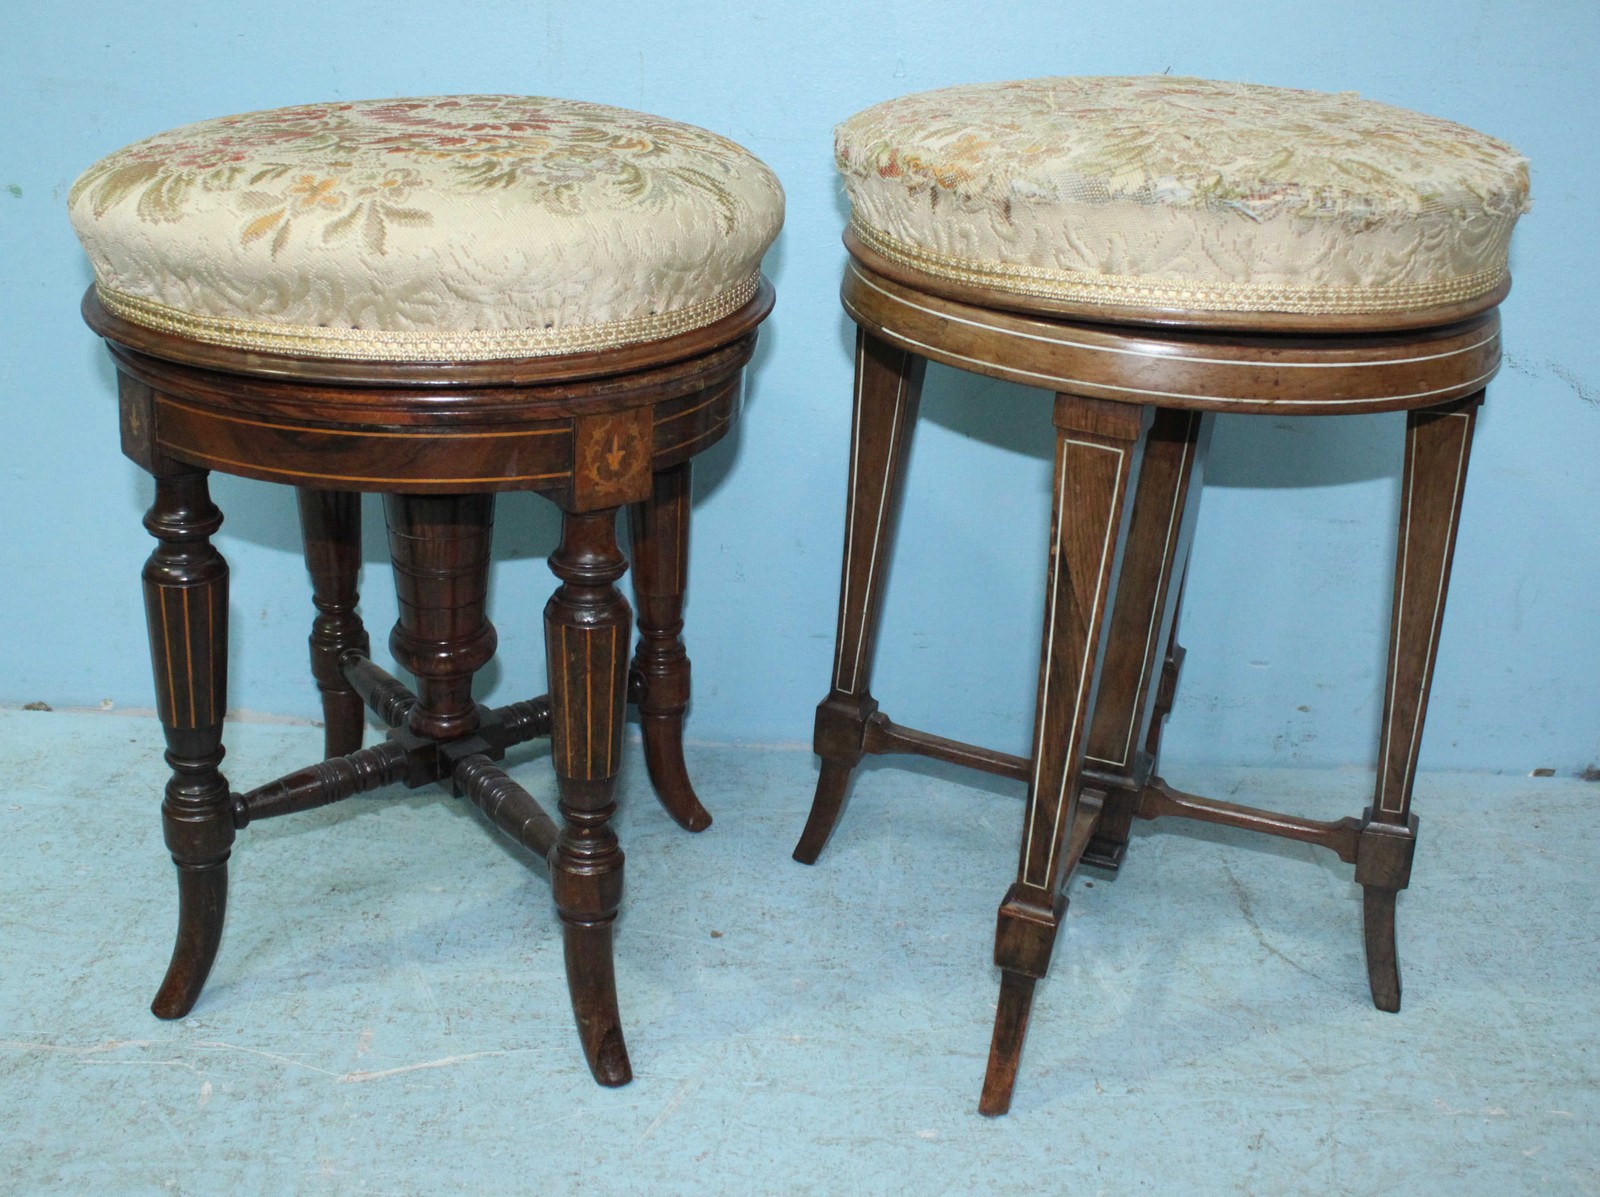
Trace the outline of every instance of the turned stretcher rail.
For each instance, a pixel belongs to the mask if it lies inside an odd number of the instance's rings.
[[[385,741],[345,756],[332,758],[291,773],[248,792],[233,798],[234,825],[242,829],[252,821],[310,810],[383,787],[401,779],[407,770],[408,756],[405,748],[395,741]]]
[[[1253,831],[1308,843],[1332,850],[1343,862],[1355,864],[1363,822],[1351,816],[1334,821],[1319,821],[1207,798],[1179,791],[1157,778],[1141,791],[1137,813],[1138,818],[1180,817]]]
[[[531,794],[511,778],[486,755],[474,754],[464,758],[456,764],[453,775],[456,792],[470,800],[505,834],[541,857],[547,857],[559,837],[559,827]]]

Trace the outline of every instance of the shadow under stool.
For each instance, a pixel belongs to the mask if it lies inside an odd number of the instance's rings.
[[[182,1017],[196,1003],[220,945],[234,833],[254,823],[389,786],[443,785],[548,864],[577,1026],[590,1071],[605,1086],[630,1080],[613,972],[613,925],[622,896],[623,854],[610,827],[626,704],[638,706],[651,782],[669,815],[693,832],[711,823],[685,772],[682,738],[690,671],[682,637],[692,458],[724,436],[739,411],[742,374],[773,296],[757,269],[782,220],[782,192],[765,166],[730,142],[694,127],[603,106],[528,97],[468,96],[304,106],[201,122],[131,145],[96,164],[72,188],[72,217],[97,273],[83,315],[108,343],[118,370],[123,451],[156,479],[146,526],[158,542],[143,573],[157,700],[172,770],[161,812],[179,883],[179,924],[172,962],[152,1008],[160,1018]],[[223,520],[207,493],[209,470],[296,486],[316,609],[310,655],[326,718],[326,760],[239,793],[221,772],[228,643],[228,567],[211,540]],[[491,710],[473,701],[473,676],[492,658],[498,637],[485,615],[495,494],[542,493],[562,510],[561,541],[548,561],[560,584],[543,611],[549,694]],[[389,649],[418,682],[414,693],[375,665],[357,608],[361,492],[383,493],[400,612]],[[549,737],[560,822],[497,764],[513,744]],[[627,569],[614,526],[622,508],[629,514],[639,635],[617,582]],[[362,748],[366,708],[392,729],[382,742]]]
[[[1401,993],[1395,938],[1395,895],[1408,884],[1419,825],[1410,802],[1476,413],[1501,357],[1497,306],[1507,290],[1506,243],[1526,200],[1526,165],[1509,147],[1463,127],[1353,97],[1161,77],[1038,80],[947,89],[885,102],[838,127],[838,161],[854,206],[841,300],[858,329],[843,571],[833,678],[814,725],[822,770],[795,859],[815,863],[841,815],[853,771],[865,754],[915,753],[1027,783],[1018,871],[998,910],[995,956],[1002,980],[980,1111],[1001,1115],[1011,1102],[1036,981],[1046,975],[1067,903],[1065,887],[1079,862],[1119,867],[1133,820],[1177,815],[1321,845],[1352,865],[1364,895],[1364,934],[1371,995],[1378,1009],[1398,1011]],[[1184,653],[1173,639],[1213,413],[1322,415],[1407,412],[1395,582],[1374,798],[1362,815],[1325,823],[1174,791],[1156,772],[1161,733]],[[879,610],[925,362],[1055,391],[1055,467],[1042,644],[1031,754],[1022,758],[897,725],[879,709],[870,689]]]

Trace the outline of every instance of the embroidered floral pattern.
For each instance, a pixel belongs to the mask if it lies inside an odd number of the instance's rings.
[[[68,204],[87,204],[96,220],[121,203],[133,201],[143,221],[179,221],[195,193],[237,193],[243,211],[239,235],[244,244],[267,238],[272,254],[280,253],[301,224],[331,243],[358,233],[368,251],[382,254],[389,224],[428,225],[433,217],[425,207],[405,206],[406,196],[430,188],[458,191],[508,190],[555,213],[577,216],[596,206],[660,209],[680,199],[697,197],[710,205],[730,232],[738,217],[738,200],[713,166],[695,159],[743,154],[738,147],[701,129],[615,109],[558,100],[510,96],[440,98],[307,106],[226,117],[155,136],[103,159],[75,182]],[[397,162],[434,166],[426,176]]]
[[[760,258],[782,222],[782,192],[769,170],[735,144],[699,128],[617,108],[540,97],[462,96],[309,105],[221,118],[176,129],[128,146],[93,165],[73,184],[68,203],[103,293],[139,316],[170,306],[167,324],[191,328],[195,319],[402,332],[529,329],[560,343],[563,329],[605,323],[643,340],[653,317],[691,310],[724,313],[734,292],[748,295]],[[500,336],[496,356],[510,355]]]
[[[836,130],[836,161],[854,205],[856,224],[873,246],[921,269],[963,271],[987,285],[1016,288],[1027,275],[1029,293],[1046,295],[1084,283],[1105,292],[1106,276],[1173,285],[1189,280],[1215,292],[1218,285],[1338,289],[1338,310],[1387,300],[1461,279],[1481,293],[1499,285],[1511,228],[1528,203],[1527,163],[1507,145],[1462,126],[1343,93],[1331,94],[1158,76],[1042,79],[951,88],[888,101],[854,116]]]

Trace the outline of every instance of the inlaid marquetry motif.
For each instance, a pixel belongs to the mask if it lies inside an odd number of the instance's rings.
[[[652,456],[652,413],[650,408],[642,407],[601,415],[580,417],[574,423],[574,444],[573,481],[574,491],[584,509],[615,506],[642,500],[649,494]]]

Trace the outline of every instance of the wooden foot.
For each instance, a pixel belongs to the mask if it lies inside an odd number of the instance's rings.
[[[622,1032],[614,973],[613,922],[581,923],[563,917],[563,935],[569,990],[581,1044],[593,1076],[599,1084],[610,1087],[625,1085],[632,1080],[631,1066]]]
[[[1363,886],[1363,920],[1364,942],[1369,983],[1373,1004],[1380,1010],[1397,1013],[1401,1007],[1401,986],[1397,951],[1395,918],[1397,891],[1377,886]]]
[[[1089,808],[1081,820],[1079,786],[1118,562],[1127,528],[1128,497],[1138,473],[1140,442],[1149,415],[1140,408],[1061,394],[1056,401],[1057,453],[1043,640],[1028,791],[1017,880],[1008,891],[998,911],[995,959],[1004,976],[984,1097],[988,1113],[1002,1113],[1008,1104],[1027,1024],[1022,979],[1045,977],[1065,908],[1064,883],[1088,842],[1095,821]]]
[[[320,691],[324,715],[326,759],[353,753],[361,747],[365,726],[363,702],[344,676],[340,658],[351,651],[370,656],[369,638],[356,609],[359,597],[357,587],[361,559],[360,496],[356,493],[297,488],[305,557],[313,588],[313,599],[317,612],[310,638],[311,667]]]
[[[988,1063],[979,1105],[979,1113],[991,1117],[1002,1115],[1009,1111],[1026,1033],[1036,982],[1033,977],[1007,971],[1002,973],[1001,988]]]
[[[552,756],[564,825],[549,857],[553,893],[563,928],[570,994],[581,1043],[593,1075],[603,1085],[622,1085],[632,1078],[619,1017],[613,963],[613,926],[622,896],[624,857],[608,821],[616,809],[612,797],[620,759],[627,684],[626,659],[631,619],[627,603],[614,584],[627,568],[615,539],[615,509],[564,514],[561,544],[548,562],[561,583],[545,608],[546,653],[551,691]]]
[[[843,810],[854,766],[838,760],[823,757],[812,806],[804,830],[792,855],[794,860],[806,864],[814,864],[825,846]]]
[[[227,864],[235,834],[228,784],[219,769],[224,753],[221,742],[226,695],[228,567],[208,538],[221,526],[222,515],[209,500],[205,470],[161,461],[156,478],[156,497],[144,523],[159,542],[143,570],[144,590],[158,708],[172,771],[162,806],[164,836],[179,876],[179,924],[170,965],[151,1009],[158,1017],[172,1019],[187,1014],[198,998],[215,959],[221,938],[226,904]]]
[[[166,1020],[182,1018],[192,1009],[199,997],[219,950],[225,918],[227,890],[227,864],[225,860],[214,864],[199,866],[178,864],[179,908],[179,925],[173,952],[167,971],[150,1008],[154,1016]]]
[[[926,360],[894,347],[858,328],[856,343],[854,405],[841,588],[832,688],[818,708],[814,744],[825,764],[807,826],[793,856],[804,863],[814,863],[842,810],[850,773],[859,762],[866,719],[877,707],[869,692],[885,577],[890,557],[912,433],[919,407]]]
[[[689,461],[654,475],[651,498],[629,507],[634,592],[638,608],[639,641],[632,668],[640,680],[639,710],[647,769],[657,798],[672,818],[687,830],[698,832],[710,826],[712,819],[699,800],[688,777],[683,750],[684,715],[690,698],[690,664],[681,635],[687,572],[691,477]]]

